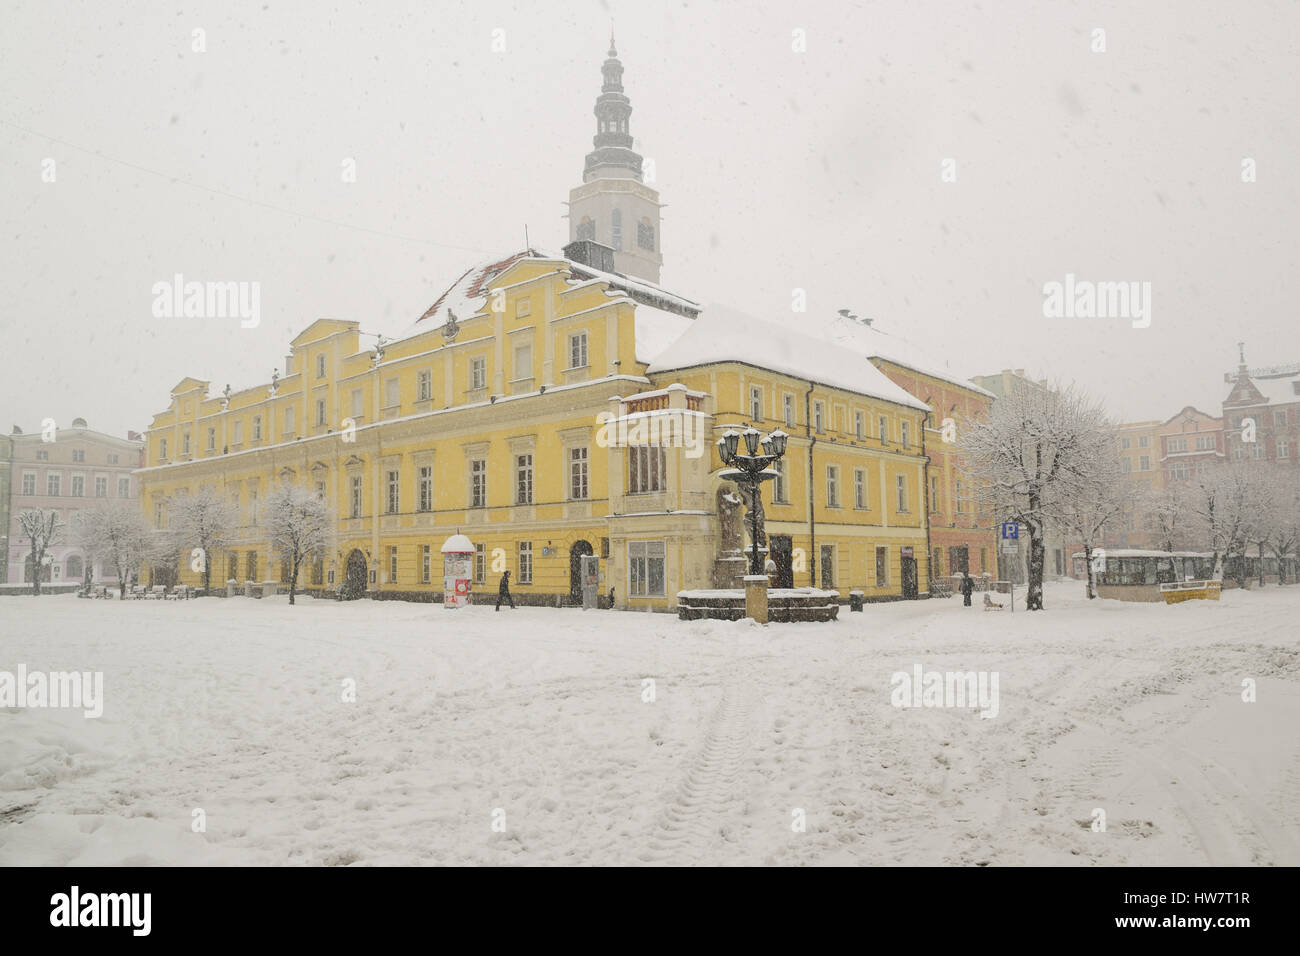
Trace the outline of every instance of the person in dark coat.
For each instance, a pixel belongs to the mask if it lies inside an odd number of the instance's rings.
[[[963,571],[963,576],[960,585],[960,590],[963,597],[963,604],[968,607],[972,605],[971,597],[974,587],[973,580],[970,576],[968,571]]]
[[[498,599],[496,605],[495,610],[499,611],[503,600],[508,601],[511,609],[515,609],[513,598],[509,590],[509,583],[510,571],[506,570],[501,578],[498,593]]]

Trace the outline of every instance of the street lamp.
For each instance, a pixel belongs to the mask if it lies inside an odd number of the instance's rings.
[[[719,474],[719,478],[750,486],[752,496],[747,519],[752,542],[751,575],[759,575],[763,573],[759,555],[759,540],[763,533],[764,516],[761,498],[761,483],[776,478],[777,472],[772,466],[785,454],[788,436],[779,429],[760,439],[760,432],[750,425],[742,433],[729,428],[718,441],[717,446],[723,464],[729,466]],[[743,436],[747,454],[738,454],[739,442]]]

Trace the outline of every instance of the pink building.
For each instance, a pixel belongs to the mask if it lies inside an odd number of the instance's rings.
[[[33,573],[29,542],[22,532],[18,517],[25,511],[40,508],[57,512],[64,530],[47,553],[48,562],[41,579],[53,583],[83,580],[87,559],[76,532],[78,513],[104,499],[137,501],[139,487],[131,472],[143,466],[143,443],[135,432],[122,439],[88,429],[85,420],[77,417],[70,427],[44,433],[25,434],[17,429],[7,439],[10,446],[10,497],[5,541],[1,542],[7,553],[7,583],[31,582]],[[112,567],[95,567],[92,579],[103,584],[117,583]]]

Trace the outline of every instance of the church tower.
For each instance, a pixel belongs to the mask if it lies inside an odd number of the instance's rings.
[[[662,262],[660,247],[660,205],[658,192],[643,182],[643,158],[632,149],[633,140],[628,128],[632,107],[622,85],[623,67],[611,36],[611,45],[602,67],[603,83],[595,104],[596,134],[593,140],[594,149],[586,156],[582,185],[571,190],[568,205],[569,241],[591,240],[614,249],[614,271],[658,284]]]

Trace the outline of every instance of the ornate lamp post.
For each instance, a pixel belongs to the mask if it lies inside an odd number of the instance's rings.
[[[761,483],[778,477],[773,465],[785,454],[788,436],[778,429],[762,439],[757,428],[749,426],[741,434],[729,428],[718,441],[717,445],[722,462],[729,467],[720,473],[720,478],[749,486],[752,496],[750,500],[747,519],[752,542],[751,575],[764,574],[759,555],[759,541],[763,533],[764,515],[761,498]],[[740,440],[743,436],[746,453],[739,453]]]

